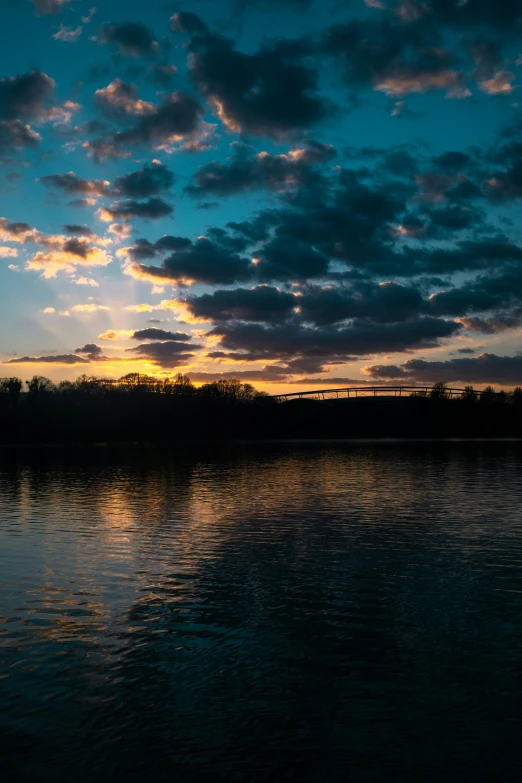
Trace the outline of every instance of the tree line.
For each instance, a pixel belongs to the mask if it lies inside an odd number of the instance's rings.
[[[36,375],[25,383],[14,377],[0,379],[0,444],[78,442],[165,442],[205,440],[292,438],[422,437],[522,437],[522,388],[497,392],[490,386],[478,391],[468,385],[458,397],[442,383],[435,383],[430,389],[414,390],[409,396],[327,400],[295,400],[278,404],[273,398],[236,379],[223,379],[196,387],[187,375],[180,373],[173,378],[158,378],[139,373],[130,373],[115,381],[82,374],[76,381],[64,381],[57,384],[42,376]]]

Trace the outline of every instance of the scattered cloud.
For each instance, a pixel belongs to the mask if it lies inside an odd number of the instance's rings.
[[[77,41],[81,35],[83,29],[81,25],[74,28],[60,24],[58,31],[52,35],[53,38],[60,41],[71,43]]]
[[[98,35],[98,40],[103,44],[110,44],[116,47],[121,54],[133,57],[141,57],[154,56],[158,49],[158,44],[153,39],[152,33],[148,27],[142,23],[138,22],[125,22],[121,23],[112,23],[104,24],[100,29]]]

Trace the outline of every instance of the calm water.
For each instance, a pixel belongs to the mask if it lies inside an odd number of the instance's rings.
[[[5,782],[15,781],[380,781],[519,781],[522,755],[522,445],[513,444],[247,444],[186,454],[135,448],[0,455],[0,759]]]

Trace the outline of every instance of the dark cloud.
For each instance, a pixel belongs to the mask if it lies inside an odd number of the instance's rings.
[[[466,2],[458,2],[454,0],[397,0],[394,6],[396,14],[406,23],[427,22],[431,30],[436,23],[442,25],[453,26],[457,28],[497,28],[506,33],[518,31],[522,17],[522,8],[517,0],[496,0],[492,2],[488,0],[466,0]]]
[[[110,206],[104,207],[102,210],[103,216],[107,215],[111,219],[122,219],[127,220],[135,218],[147,220],[153,220],[171,216],[175,208],[162,199],[157,197],[153,197],[145,201],[138,201],[131,199],[113,202]]]
[[[479,276],[475,279],[464,283],[449,290],[438,292],[431,297],[430,301],[433,313],[457,316],[466,316],[473,313],[501,310],[507,307],[518,305],[522,300],[522,278],[518,266],[508,266],[503,273],[498,274],[490,273]],[[493,263],[489,262],[494,267],[494,258]]]
[[[522,308],[518,307],[514,312],[500,312],[490,317],[464,317],[461,320],[466,329],[484,334],[497,334],[512,329],[518,329],[522,324]]]
[[[162,103],[158,105],[151,105],[151,109],[144,112],[131,127],[111,135],[97,138],[83,144],[97,161],[109,158],[129,157],[129,149],[135,147],[145,147],[151,149],[163,149],[184,144],[196,149],[200,145],[205,134],[201,123],[203,112],[201,105],[193,98],[177,91],[177,93],[164,94]]]
[[[0,155],[4,156],[7,154],[36,148],[39,144],[41,140],[40,135],[25,124],[18,120],[0,120]]]
[[[436,29],[427,25],[396,23],[388,18],[355,20],[333,26],[325,33],[322,48],[325,53],[338,59],[343,69],[345,82],[354,88],[369,87],[381,91],[391,97],[400,97],[410,93],[420,93],[435,89],[444,89],[449,96],[460,96],[464,86],[463,75],[458,71],[456,57],[449,51],[443,49],[440,34]]]
[[[127,83],[117,77],[104,88],[96,90],[93,101],[94,100],[95,107],[112,120],[121,120],[131,117],[137,117],[154,113],[156,107],[152,103],[140,99],[136,85]]]
[[[47,175],[37,180],[46,187],[58,190],[68,195],[78,195],[101,197],[109,195],[109,181],[91,179],[87,180],[79,177],[72,171],[67,173],[51,175]]]
[[[78,364],[86,364],[91,362],[90,358],[85,358],[81,356],[72,354],[67,354],[63,355],[52,355],[36,357],[31,357],[27,356],[14,358],[7,361],[6,364],[21,364],[34,363],[71,365]]]
[[[278,237],[266,243],[256,254],[258,262],[255,268],[256,275],[262,280],[302,280],[323,277],[327,274],[329,265],[329,258],[321,252],[311,247],[306,243],[290,237]]]
[[[139,261],[152,258],[163,255],[169,252],[175,252],[192,247],[192,241],[187,238],[165,235],[154,243],[149,242],[147,239],[139,238],[130,246],[126,248],[129,257],[134,261]]]
[[[132,339],[142,340],[171,341],[186,342],[192,339],[191,335],[181,332],[173,332],[158,328],[152,327],[136,331],[132,334]]]
[[[210,294],[204,294],[200,296],[188,297],[185,301],[188,308],[192,315],[198,318],[203,318],[215,321],[241,320],[259,322],[276,323],[286,320],[300,301],[298,297],[270,286],[262,285],[251,289],[238,288],[231,290],[218,290]]]
[[[190,280],[208,284],[229,284],[251,279],[253,266],[249,260],[232,251],[226,249],[206,238],[199,238],[197,241],[167,257],[161,267],[151,266],[136,263],[129,266],[129,273],[138,278],[169,282]]]
[[[360,356],[384,352],[401,352],[419,348],[437,347],[441,339],[452,337],[461,327],[460,323],[428,317],[421,317],[389,325],[383,330],[382,325],[356,318],[350,326],[339,328],[328,327],[319,329],[291,323],[271,328],[255,324],[233,324],[217,325],[210,333],[222,337],[221,344],[224,349],[232,351],[254,352],[269,359],[280,358],[294,360],[298,357],[317,357],[323,359],[347,361],[352,356]]]
[[[92,249],[91,245],[89,244],[87,240],[75,237],[72,237],[64,241],[62,248],[63,251],[69,254],[85,259],[87,258]]]
[[[133,348],[127,349],[127,351],[137,355],[141,358],[148,360],[162,367],[172,369],[187,364],[195,354],[187,351],[187,349],[196,349],[202,347],[198,345],[188,345],[183,342],[169,341],[167,342],[157,342],[141,344]]]
[[[437,248],[426,250],[416,250],[408,249],[394,257],[388,268],[394,273],[403,276],[411,276],[419,274],[455,274],[459,272],[484,270],[522,259],[522,249],[502,236],[479,241],[465,240],[454,242],[454,249]]]
[[[53,93],[54,81],[46,74],[38,70],[34,70],[25,74],[6,78],[0,78],[0,120],[39,119],[49,103]]]
[[[336,153],[332,146],[309,141],[302,149],[295,149],[286,154],[274,155],[264,152],[254,154],[250,147],[237,143],[233,145],[233,156],[224,163],[214,161],[198,169],[192,182],[184,190],[191,195],[198,197],[207,197],[211,195],[228,196],[250,190],[263,189],[279,191],[301,187],[312,187],[322,182],[322,175],[317,170],[316,166],[332,159]]]
[[[118,177],[114,180],[113,190],[117,193],[125,197],[134,199],[154,196],[169,190],[175,183],[175,176],[167,167],[160,163],[153,163],[126,175]]]
[[[103,43],[108,43],[117,47],[118,51],[122,54],[130,56],[155,56],[158,46],[154,40],[151,32],[147,26],[141,23],[131,22],[124,22],[122,23],[109,23],[102,26],[99,31],[99,40]]]
[[[35,6],[37,13],[42,15],[47,14],[54,14],[59,13],[70,0],[29,0]]]
[[[519,385],[522,381],[522,356],[500,356],[488,353],[484,353],[474,358],[460,358],[443,361],[428,361],[420,359],[412,359],[399,366],[393,365],[373,365],[366,368],[365,372],[373,378],[391,378],[403,381],[416,381],[430,383],[434,381],[472,383],[489,383],[513,385]]]
[[[392,282],[382,284],[366,281],[345,289],[339,286],[332,287],[308,286],[303,289],[303,296],[299,297],[300,316],[305,320],[320,325],[332,324],[354,318],[366,318],[381,324],[405,321],[427,312],[430,308],[417,287],[405,286]]]
[[[469,155],[460,151],[448,151],[438,156],[433,156],[432,161],[433,165],[438,169],[452,172],[459,171],[468,166],[470,159]]]
[[[0,218],[0,231],[2,238],[8,241],[13,241],[22,242],[31,241],[33,230],[29,224],[25,222],[18,222],[10,221],[5,218]]]
[[[237,52],[231,40],[210,32],[200,18],[191,13],[180,12],[173,17],[173,29],[187,33],[190,37],[188,47],[191,55],[190,64],[193,80],[224,124],[233,131],[256,135],[277,136],[295,130],[308,128],[328,116],[331,110],[329,103],[317,93],[317,73],[310,60],[314,48],[304,40],[277,40],[265,45],[254,53]]]
[[[82,236],[94,236],[94,232],[86,225],[72,224],[66,224],[62,227],[65,233],[70,234]]]
[[[76,349],[75,353],[87,356],[87,358],[93,361],[102,358],[103,354],[103,349],[95,344],[91,343],[92,344],[87,344],[80,348]]]

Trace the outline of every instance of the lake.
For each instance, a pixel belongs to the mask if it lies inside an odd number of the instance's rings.
[[[132,446],[0,452],[0,755],[5,781],[94,781],[384,781],[516,781],[520,780],[522,721],[522,447],[516,443],[294,443],[290,442],[190,448],[181,444],[168,449]]]

